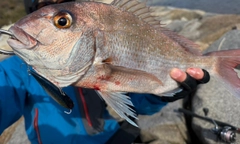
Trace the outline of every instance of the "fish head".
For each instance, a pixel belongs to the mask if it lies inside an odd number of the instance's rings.
[[[8,41],[8,43],[13,49],[16,55],[22,58],[27,64],[31,66],[41,75],[57,85],[63,87],[71,84],[79,79],[89,68],[93,61],[95,51],[94,48],[92,29],[95,27],[91,14],[86,13],[86,7],[78,3],[70,2],[71,3],[57,4],[44,7],[26,16],[14,24],[9,30],[14,35]]]

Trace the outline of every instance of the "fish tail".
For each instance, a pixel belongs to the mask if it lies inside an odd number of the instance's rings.
[[[213,56],[217,57],[217,61],[215,65],[214,66],[214,71],[218,74],[214,75],[217,76],[220,80],[219,82],[223,83],[224,86],[228,92],[237,97],[240,98],[240,80],[238,76],[238,74],[235,70],[235,69],[240,63],[240,49],[235,49],[237,50],[226,50],[214,52],[212,52],[205,55],[212,56]]]

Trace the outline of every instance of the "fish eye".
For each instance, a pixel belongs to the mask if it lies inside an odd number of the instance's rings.
[[[53,21],[54,19],[54,24],[57,28],[64,29],[69,28],[72,24],[72,17],[68,12],[64,11],[63,11],[61,12],[60,12],[54,16]]]

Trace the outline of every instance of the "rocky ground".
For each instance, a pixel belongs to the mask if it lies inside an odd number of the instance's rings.
[[[201,8],[204,10],[195,10],[197,9],[202,9],[198,7],[195,9],[196,6],[190,2],[185,1],[185,6],[182,4],[178,4],[175,8],[173,4],[177,1],[170,1],[158,0],[148,2],[153,6],[153,15],[157,16],[164,26],[186,37],[199,44],[199,48],[203,51],[210,47],[215,50],[223,48],[239,48],[240,46],[239,42],[240,34],[239,30],[240,28],[240,16],[237,8],[233,13],[234,7],[226,13],[227,9],[221,7],[224,12],[214,11],[210,11],[205,7]],[[179,144],[186,143],[188,135],[186,132],[186,128],[184,125],[185,121],[181,117],[172,112],[168,112],[181,106],[181,101],[179,101],[167,106],[162,112],[150,117],[144,118],[153,121],[161,118],[164,114],[167,118],[161,122],[157,128],[158,132],[154,129],[151,128],[151,123],[146,123],[146,121],[141,121],[139,122],[142,126],[143,129],[147,129],[155,132],[158,137],[164,137],[165,139],[159,143],[175,143]],[[227,113],[231,113],[229,107],[227,110],[221,107],[217,110],[211,107],[221,105],[228,106],[236,100],[233,98],[226,98],[228,100],[215,103],[210,103],[207,101],[218,101],[220,98],[216,99],[209,99],[211,96],[208,91],[203,94],[197,93],[198,98],[194,100],[196,105],[195,111],[200,113],[202,107],[198,103],[204,104],[209,107],[213,109],[213,114],[216,113],[214,116],[218,117],[226,117],[222,119],[231,123],[232,121],[225,118],[229,115],[222,115],[215,111],[223,111]],[[0,140],[0,144],[14,144],[16,143],[21,144],[25,144],[27,139],[20,134],[24,134],[23,123],[23,119],[21,119],[8,129],[1,135]],[[203,122],[195,121],[196,128],[199,132],[198,134],[202,139],[203,143],[215,143],[215,140],[207,140],[203,137],[204,133],[206,136],[206,131],[201,129],[197,129],[200,124],[204,125],[206,129],[210,126],[206,124],[201,124]],[[8,37],[0,37],[0,48],[9,49],[9,48],[5,42]],[[14,9],[17,13],[19,9],[20,9],[22,14],[23,8],[13,8],[9,5],[9,9]],[[238,117],[232,117],[232,115],[228,117],[237,121]],[[169,129],[173,129],[169,133],[169,134],[165,132]],[[208,5],[209,6],[211,3],[213,8],[215,3],[210,2]],[[4,24],[5,25],[9,24],[13,20],[9,21]],[[235,109],[239,107],[238,104],[234,105]],[[0,59],[2,59],[6,56],[0,55]],[[168,136],[174,134],[175,138]],[[8,13],[8,11],[6,10],[1,13]],[[238,123],[233,122],[233,124],[238,125]],[[165,5],[160,7],[159,4]],[[19,17],[23,16],[19,13]],[[223,95],[220,99],[224,99]],[[194,6],[190,7],[191,3]],[[9,28],[6,25],[5,29]],[[0,5],[3,4],[1,0]],[[175,133],[177,129],[179,132]],[[1,16],[0,15],[1,20],[3,20]],[[145,139],[149,139],[146,136]],[[18,2],[23,2],[19,0]],[[206,6],[207,1],[205,1]],[[163,122],[167,122],[164,124]]]
[[[18,20],[19,18],[24,16],[25,14],[25,13],[23,5],[23,0],[3,0],[5,1],[1,1],[0,4],[1,9],[0,10],[0,27],[2,27],[2,26],[10,24]]]

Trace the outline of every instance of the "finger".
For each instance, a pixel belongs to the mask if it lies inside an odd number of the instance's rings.
[[[210,80],[210,76],[208,72],[204,69],[196,68],[188,68],[186,72],[192,77],[196,79],[198,82],[199,83],[206,83]]]
[[[173,68],[170,73],[171,78],[178,82],[180,82],[180,83],[184,81],[187,77],[186,73],[180,70],[181,69]]]
[[[200,83],[204,84],[210,81],[210,76],[208,72],[204,69],[202,69],[202,70],[204,74],[203,78],[197,81]]]
[[[200,68],[188,68],[186,71],[190,76],[197,80],[199,80],[203,79],[204,75],[204,73],[202,69]]]

